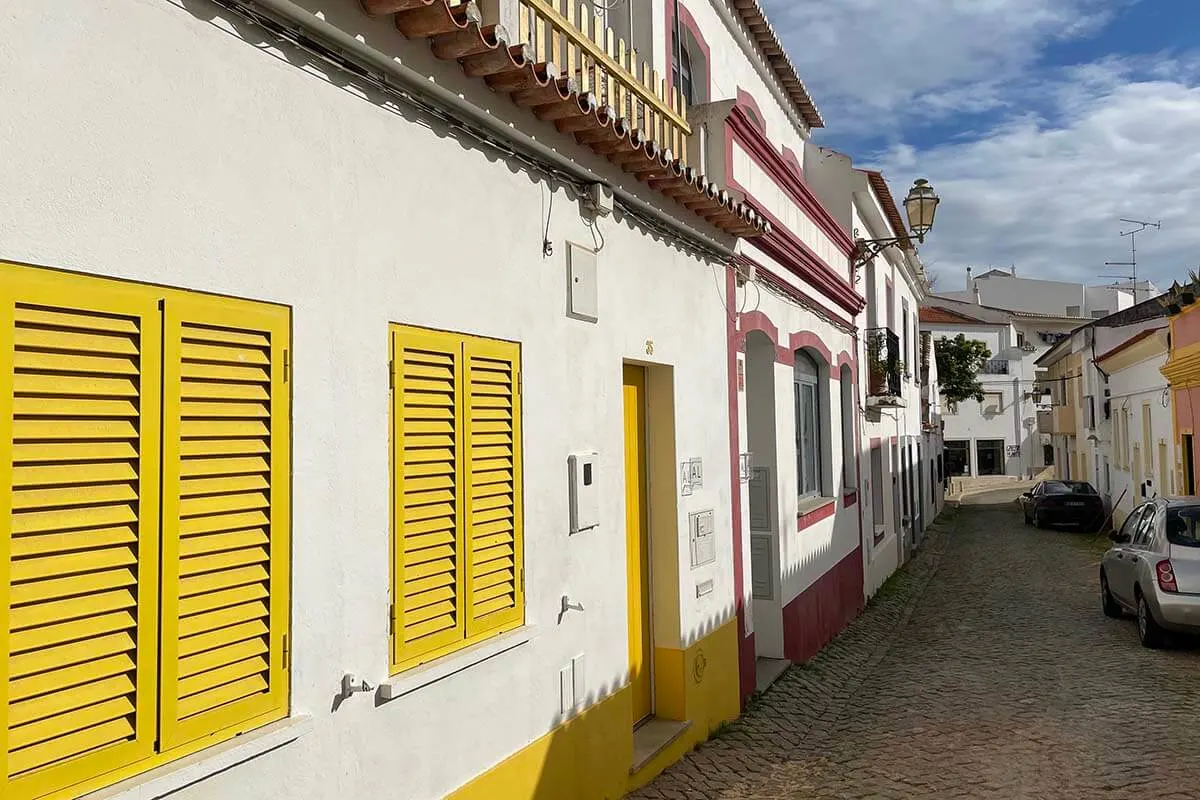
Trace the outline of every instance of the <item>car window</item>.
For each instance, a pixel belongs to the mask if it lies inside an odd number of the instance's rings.
[[[1078,494],[1093,495],[1098,493],[1088,482],[1071,481],[1048,481],[1044,483],[1046,494]]]
[[[1043,483],[1038,483],[1034,488],[1031,493],[1034,497],[1039,496],[1042,494],[1045,484]]]
[[[1150,506],[1144,514],[1132,543],[1137,546],[1144,546],[1148,544],[1153,537],[1154,533],[1162,523],[1165,515],[1162,508],[1156,510]]]
[[[1127,517],[1121,529],[1120,534],[1127,541],[1131,541],[1138,528],[1139,523],[1145,507],[1138,507]]]
[[[1165,519],[1166,536],[1169,543],[1176,546],[1200,548],[1200,506],[1184,506],[1169,509]]]

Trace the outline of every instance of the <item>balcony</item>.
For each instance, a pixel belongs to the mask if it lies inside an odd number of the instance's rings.
[[[666,79],[650,67],[650,60],[631,48],[606,25],[604,16],[597,14],[592,3],[575,0],[519,0],[520,41],[527,42],[534,52],[534,61],[556,65],[561,77],[575,81],[579,92],[594,94],[600,107],[608,106],[614,110],[616,118],[626,120],[629,127],[643,135],[646,140],[657,142],[686,164],[688,138],[691,134],[685,101],[677,88],[668,88]]]
[[[982,375],[1009,375],[1009,361],[1006,359],[991,359],[984,362],[980,371]]]
[[[903,365],[900,358],[900,342],[897,334],[887,328],[872,328],[864,331],[868,371],[868,404],[875,406],[902,406],[901,395]]]

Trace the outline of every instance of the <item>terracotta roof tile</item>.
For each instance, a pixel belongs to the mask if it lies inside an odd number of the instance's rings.
[[[1164,328],[1157,327],[1143,330],[1094,359],[1098,362],[1105,361],[1131,347],[1144,339],[1156,334]]]
[[[560,76],[558,67],[551,63],[535,63],[528,45],[509,45],[509,33],[500,25],[481,25],[481,15],[475,1],[453,4],[451,0],[360,0],[364,10],[371,15],[394,14],[396,27],[408,39],[428,39],[434,56],[444,60],[457,60],[468,77],[482,78],[492,90],[509,94],[515,104],[528,109],[541,120],[553,122],[560,132],[574,135],[575,139],[664,195],[672,198],[716,227],[736,236],[753,237],[770,231],[771,224],[749,204],[736,199],[690,167],[686,167],[674,154],[632,127],[629,120],[618,117],[613,107],[600,104],[592,92],[581,92],[574,78]]]
[[[903,238],[902,247],[907,250],[912,249],[912,242],[907,233],[907,228],[893,197],[886,181],[881,172],[870,170],[864,170],[870,184],[879,198],[881,204],[895,235]]]
[[[964,323],[976,325],[980,324],[987,325],[1000,323],[989,322],[944,308],[935,306],[924,306],[919,309],[919,321],[925,323]]]

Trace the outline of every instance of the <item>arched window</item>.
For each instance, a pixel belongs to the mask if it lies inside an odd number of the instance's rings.
[[[679,9],[680,17],[675,29],[677,39],[671,42],[672,49],[671,62],[673,77],[673,85],[679,88],[681,94],[689,107],[709,102],[709,79],[708,50],[690,14],[681,5]]]
[[[842,364],[839,376],[841,404],[842,448],[843,478],[843,489],[847,491],[857,487],[857,454],[855,442],[855,411],[853,382],[851,369],[848,365]]]
[[[820,372],[817,362],[802,349],[795,353],[794,379],[798,481],[798,493],[801,498],[822,494],[821,476],[823,471],[822,457],[821,424],[822,415],[819,386]]]

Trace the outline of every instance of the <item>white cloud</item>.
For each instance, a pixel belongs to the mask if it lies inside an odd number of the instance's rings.
[[[834,133],[858,132],[869,126],[892,125],[915,115],[938,118],[961,112],[978,112],[1005,107],[1010,101],[1009,84],[1033,64],[1048,43],[1085,36],[1103,25],[1114,13],[1135,0],[942,0],[830,0],[826,2],[762,0],[767,12]]]
[[[1087,39],[1122,12],[1139,13],[1138,0],[842,0],[833,2],[761,0],[827,120],[828,132],[842,148],[856,142],[887,143],[884,153],[851,152],[857,163],[882,167],[898,200],[918,174],[930,178],[943,199],[936,228],[921,253],[946,290],[960,289],[966,266],[1016,266],[1019,274],[1099,283],[1119,270],[1104,267],[1106,261],[1129,261],[1129,238],[1121,238],[1121,217],[1162,221],[1162,229],[1138,237],[1139,275],[1167,285],[1200,261],[1200,51],[1100,57],[1090,62],[1058,67],[1046,63],[1047,49],[1059,42]],[[943,139],[937,145],[916,144],[933,132]]]
[[[901,144],[878,157],[899,198],[907,188],[900,181],[917,171],[928,176],[943,199],[936,227],[921,254],[942,279],[943,288],[958,288],[965,266],[1017,266],[1018,273],[1098,283],[1106,261],[1129,261],[1129,240],[1119,237],[1121,217],[1162,221],[1162,229],[1138,237],[1139,275],[1167,284],[1200,262],[1200,147],[1200,86],[1179,63],[1143,64],[1140,70],[1129,63],[1111,60],[1068,71],[1059,83],[1044,83],[1044,90],[1053,103],[1052,122],[1040,115],[1015,116],[981,138],[949,142],[923,151]]]

